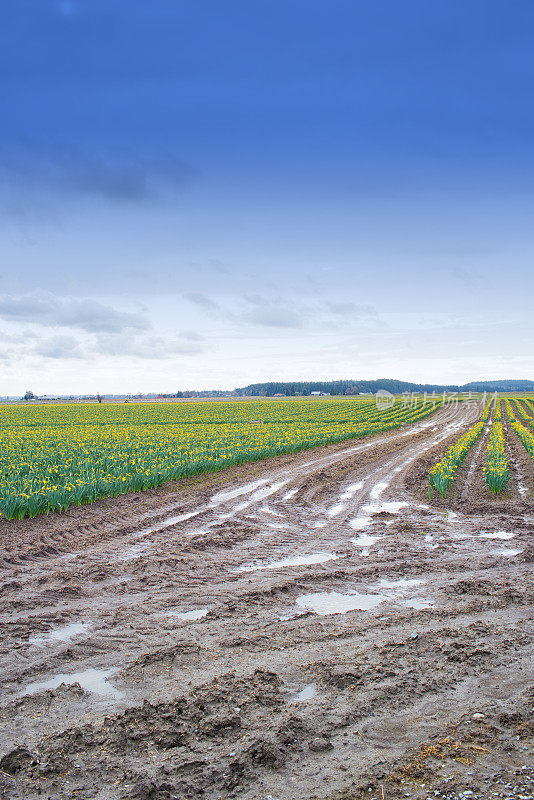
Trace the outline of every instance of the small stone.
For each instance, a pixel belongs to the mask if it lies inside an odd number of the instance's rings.
[[[474,713],[472,717],[473,720],[481,720],[485,718],[485,716],[483,713],[477,712],[478,713]]]

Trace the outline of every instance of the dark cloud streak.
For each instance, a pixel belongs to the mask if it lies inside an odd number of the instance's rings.
[[[43,192],[46,196],[57,195],[58,200],[65,195],[77,198],[94,198],[113,203],[133,203],[144,202],[181,191],[196,176],[196,170],[169,152],[149,157],[129,149],[117,148],[88,152],[74,148],[60,146],[45,148],[30,143],[25,147],[12,147],[4,146],[0,152],[0,174],[20,205],[30,198],[34,204]]]
[[[116,333],[129,329],[142,331],[149,328],[150,324],[142,315],[119,311],[92,299],[76,299],[61,297],[45,291],[37,291],[31,294],[16,296],[0,295],[0,318],[8,322],[32,323],[44,326],[72,327],[90,333],[97,333],[101,332]]]

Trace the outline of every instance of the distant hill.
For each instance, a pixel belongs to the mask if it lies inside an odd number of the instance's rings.
[[[385,390],[395,394],[400,394],[404,392],[433,392],[440,393],[444,391],[453,392],[457,391],[490,392],[500,391],[505,392],[527,392],[534,391],[534,381],[528,380],[515,380],[477,381],[462,385],[421,384],[392,379],[378,379],[369,381],[349,380],[296,382],[271,382],[251,384],[241,388],[237,388],[234,393],[239,396],[272,396],[276,395],[295,396],[306,396],[314,392],[323,392],[335,395],[366,393],[375,393],[379,390]]]

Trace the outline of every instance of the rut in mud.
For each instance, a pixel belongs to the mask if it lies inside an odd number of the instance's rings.
[[[431,459],[476,419],[479,409],[472,403],[441,409],[426,420],[395,432],[239,468],[48,518],[2,524],[2,623],[1,786],[4,798],[51,798],[167,800],[171,798],[378,798],[455,796],[532,796],[531,750],[533,729],[532,576],[534,516],[532,466],[517,449],[517,482],[529,489],[495,501],[481,499],[476,450],[461,468],[450,504],[427,501],[424,474]]]

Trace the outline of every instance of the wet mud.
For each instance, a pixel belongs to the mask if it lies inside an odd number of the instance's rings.
[[[511,443],[517,469],[507,497],[487,498],[477,482],[481,452],[465,460],[448,503],[428,496],[423,483],[428,464],[475,419],[479,409],[468,403],[441,410],[414,427],[235,468],[54,516],[0,525],[2,698],[0,702],[0,797],[17,799],[148,800],[241,798],[248,800],[391,800],[395,798],[533,798],[534,690],[532,628],[534,535],[533,464]]]

